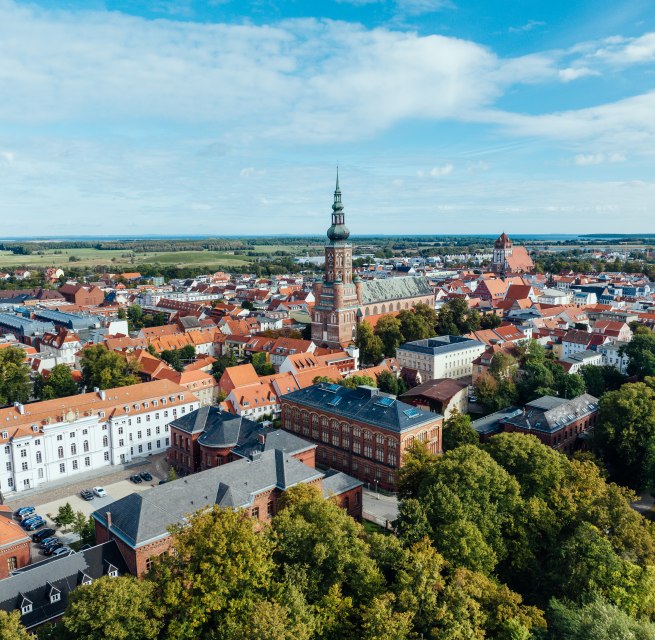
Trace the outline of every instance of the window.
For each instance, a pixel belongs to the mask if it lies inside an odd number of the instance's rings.
[[[82,433],[83,435],[87,435],[88,433],[88,429],[83,429]]]
[[[103,436],[103,446],[106,447],[108,446],[108,436],[104,435],[106,436]]]
[[[10,478],[8,480],[8,485],[9,487],[13,487],[13,480],[14,479]]]
[[[105,461],[109,461],[109,452],[105,451],[107,452],[104,452],[104,459]]]
[[[120,439],[119,442],[119,447],[123,447],[124,445],[124,439]]]
[[[151,437],[151,430],[149,427],[146,431],[146,435],[147,437]]]
[[[137,439],[141,439],[142,437],[142,431],[138,431],[137,434]]]
[[[157,440],[156,443],[156,447],[159,448],[161,447],[161,440]]]
[[[141,416],[140,416],[138,417],[137,418],[137,424],[141,424]]]
[[[259,519],[259,507],[253,507],[251,510],[251,516],[254,518]]]
[[[50,596],[50,602],[53,603],[60,601],[61,596],[60,592],[56,591],[58,592],[52,592]]]
[[[158,420],[159,420],[160,416],[159,412],[158,411],[155,415],[155,419]]]
[[[149,422],[151,418],[151,416],[152,415],[148,414],[146,416],[146,422]]]
[[[8,445],[4,447],[5,454],[9,454],[10,452],[10,448]]]
[[[109,571],[108,572],[108,576],[113,577],[118,577],[118,573],[117,569],[113,568]]]
[[[85,464],[86,467],[90,466],[91,462],[90,461],[90,457],[86,456],[84,460]]]
[[[84,452],[88,452],[89,450],[89,442],[85,440],[83,443],[83,450]]]
[[[27,451],[26,449],[22,449],[21,452],[21,457],[27,457]]]
[[[57,437],[57,441],[61,441],[63,439],[63,435],[62,434],[58,434]]]
[[[65,473],[65,463],[60,463],[59,468],[60,473]]]
[[[14,557],[9,557],[7,560],[8,570],[11,571],[15,570],[17,567],[17,557],[13,556]]]
[[[143,446],[144,445],[140,444],[138,446],[138,452],[141,453],[143,452]]]
[[[160,434],[160,428],[161,427],[157,426],[155,432],[156,434]]]
[[[8,438],[8,432],[4,431],[0,434],[3,440]]]
[[[167,418],[168,416],[168,410],[164,411],[164,418]]]
[[[44,472],[43,468],[39,468],[38,471],[38,478],[41,479],[44,477]]]
[[[119,427],[118,430],[118,434],[121,435],[122,435],[124,431],[123,427]]]
[[[370,458],[372,457],[372,448],[370,444],[366,443],[364,447],[364,456]]]
[[[24,615],[28,614],[32,612],[32,603],[25,601],[24,601],[22,606],[21,607],[21,613]]]
[[[147,447],[149,451],[152,450],[152,444],[153,443],[149,442],[147,443]]]
[[[166,438],[165,441],[167,448],[169,445],[169,438]]]
[[[42,461],[42,453],[39,451],[37,451],[36,454],[36,461],[37,463],[41,463]]]
[[[78,462],[77,460],[73,460],[72,465],[73,470],[77,470],[78,468]]]
[[[76,455],[76,444],[72,444],[71,447],[71,455]]]
[[[74,433],[76,432],[70,432],[69,436],[71,437],[69,438],[74,438],[76,434]]]
[[[11,461],[10,461],[6,463],[6,469],[7,471],[11,471],[12,469],[12,465]]]
[[[353,443],[353,452],[356,454],[360,454],[361,450],[361,444],[359,440],[354,440]]]
[[[145,565],[146,571],[150,571],[152,567],[153,563],[153,557],[148,557],[146,560]]]
[[[274,505],[273,501],[269,501],[267,504],[267,515],[270,519],[274,514]]]
[[[58,458],[63,458],[64,456],[64,450],[62,446],[61,446],[59,447],[58,448]]]
[[[28,464],[27,462],[23,462],[22,465],[22,469],[23,471],[27,471],[28,469]]]

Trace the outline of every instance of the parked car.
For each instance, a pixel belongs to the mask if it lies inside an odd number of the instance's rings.
[[[37,515],[35,511],[31,511],[31,512],[26,513],[21,516],[19,516],[19,520],[22,522],[32,518]]]
[[[49,556],[53,555],[57,550],[58,549],[63,548],[64,546],[61,542],[57,542],[59,543],[50,546],[45,549],[44,550],[44,555]]]
[[[50,537],[54,535],[57,532],[51,528],[46,528],[32,535],[32,540],[35,542],[41,542]]]
[[[71,548],[67,546],[61,546],[63,547],[58,547],[52,554],[53,558],[61,555],[68,554],[72,552]]]
[[[43,540],[41,544],[41,548],[44,549],[48,548],[52,546],[61,542],[59,538],[55,536],[51,536]]]
[[[27,531],[34,531],[46,525],[46,521],[44,519],[40,518],[31,522],[26,528]]]
[[[144,481],[148,482],[152,481],[153,477],[152,476],[149,472],[143,472],[140,474],[140,478]]]
[[[93,492],[97,497],[104,498],[102,497],[107,497],[107,493],[103,487],[95,487],[93,488]]]
[[[26,506],[18,509],[15,513],[16,516],[21,518],[26,516],[27,515],[32,514],[36,511],[34,506]]]
[[[133,483],[138,484],[142,483],[142,479],[140,475],[136,474],[131,476],[130,475],[130,479]]]
[[[161,485],[162,485],[168,482],[169,481],[165,479],[161,479],[163,480],[160,480],[158,484]]]
[[[93,492],[87,489],[84,489],[80,491],[80,495],[84,500],[88,501],[93,500],[95,496]]]
[[[26,528],[34,522],[36,521],[43,520],[43,518],[37,514],[33,514],[28,518],[24,519],[21,523],[22,526]]]
[[[472,403],[476,403],[478,400],[477,396],[473,395],[469,395],[468,400]]]

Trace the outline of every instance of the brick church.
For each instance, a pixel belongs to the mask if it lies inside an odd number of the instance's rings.
[[[312,312],[312,339],[316,344],[339,348],[352,344],[358,322],[364,322],[367,317],[396,312],[414,307],[418,302],[434,306],[435,296],[427,278],[411,276],[371,280],[362,280],[356,273],[353,278],[352,261],[352,246],[348,241],[350,233],[346,225],[338,174],[332,209],[332,224],[326,233],[329,241],[325,248],[325,267],[323,279],[314,286],[316,302]]]

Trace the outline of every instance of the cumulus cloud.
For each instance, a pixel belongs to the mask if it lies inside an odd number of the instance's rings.
[[[568,82],[587,76],[597,76],[601,73],[588,67],[569,67],[564,69],[559,70],[559,76],[564,82]]]

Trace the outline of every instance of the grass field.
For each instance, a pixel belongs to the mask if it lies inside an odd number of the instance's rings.
[[[124,250],[101,250],[90,248],[82,249],[61,249],[62,253],[54,253],[55,249],[47,251],[42,255],[34,254],[25,256],[17,255],[7,251],[0,251],[0,269],[17,268],[42,268],[54,266],[61,267],[65,271],[67,267],[87,267],[101,265],[136,268],[140,263],[157,263],[176,266],[199,265],[215,267],[241,266],[250,264],[251,260],[244,256],[236,256],[222,252],[212,251],[155,252],[135,254],[133,260],[129,252]],[[80,260],[71,263],[70,256],[74,256]]]

